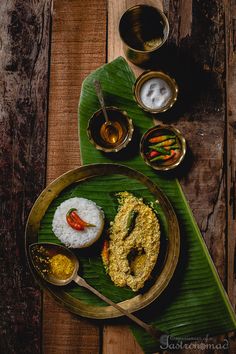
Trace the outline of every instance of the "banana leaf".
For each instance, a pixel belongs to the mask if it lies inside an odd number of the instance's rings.
[[[81,153],[84,164],[110,162],[116,162],[124,164],[137,170],[150,177],[167,196],[175,209],[181,229],[181,252],[179,264],[172,282],[162,295],[154,303],[139,314],[143,319],[152,323],[165,332],[174,337],[191,337],[221,334],[236,329],[236,320],[235,315],[200,232],[195,220],[177,179],[166,178],[167,176],[156,173],[144,163],[139,154],[138,143],[142,134],[153,125],[151,116],[141,110],[134,100],[132,88],[135,80],[135,76],[124,59],[120,57],[110,63],[105,65],[89,75],[83,83],[79,107],[79,129]],[[94,112],[99,109],[99,103],[94,90],[93,81],[96,77],[101,81],[107,105],[114,106],[126,111],[132,119],[135,126],[135,135],[134,140],[125,151],[114,155],[106,155],[96,150],[89,141],[86,132],[88,121]],[[133,332],[140,345],[146,353],[152,353],[158,350],[158,344],[139,328],[132,326]],[[114,299],[118,299],[118,295],[123,296],[131,296],[128,289],[125,295],[123,289],[117,288],[112,295],[111,291],[106,292]],[[88,292],[83,294],[85,300],[91,303],[91,296]],[[113,182],[107,181],[106,188],[114,189]],[[93,280],[93,285],[99,287],[99,278]],[[97,271],[103,273],[102,267]],[[100,264],[100,260],[96,259],[96,263]],[[104,193],[104,198],[108,197]],[[104,283],[104,287],[109,285]]]

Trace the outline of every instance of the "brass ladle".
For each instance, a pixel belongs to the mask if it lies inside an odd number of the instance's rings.
[[[100,105],[104,115],[105,121],[101,127],[100,132],[101,135],[103,139],[107,142],[114,144],[119,140],[119,131],[116,125],[120,123],[110,121],[107,112],[103,95],[100,81],[95,79],[94,81],[94,85],[97,96],[99,100]]]
[[[93,293],[105,302],[114,307],[124,315],[141,327],[148,333],[152,336],[159,340],[160,336],[164,333],[152,326],[144,322],[102,294],[86,282],[82,277],[78,275],[79,265],[79,261],[75,255],[67,248],[61,245],[57,245],[52,243],[34,243],[29,246],[30,256],[33,265],[37,272],[42,276],[44,280],[54,285],[60,286],[64,286],[68,284],[72,281],[76,282],[79,285],[87,289]],[[73,262],[74,268],[71,275],[64,279],[60,279],[55,277],[46,269],[44,259],[47,257],[51,257],[57,254],[62,254],[67,257]]]

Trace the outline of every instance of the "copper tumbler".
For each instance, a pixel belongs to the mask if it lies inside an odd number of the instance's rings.
[[[128,59],[135,64],[141,66],[149,61],[158,48],[159,48],[164,44],[168,37],[169,31],[169,23],[164,13],[155,7],[147,5],[137,5],[128,9],[121,17],[119,25],[119,30],[120,36],[123,42],[124,52]]]

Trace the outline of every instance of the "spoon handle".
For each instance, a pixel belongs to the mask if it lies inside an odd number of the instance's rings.
[[[100,81],[95,79],[94,81],[94,85],[96,93],[100,103],[105,119],[108,124],[109,122],[109,120],[105,106],[105,103],[104,98],[102,93],[102,89]]]
[[[147,333],[159,340],[161,335],[164,334],[164,333],[150,325],[147,324],[117,304],[102,294],[86,282],[83,278],[78,275],[77,275],[75,279],[74,280],[77,284],[89,290],[105,302],[112,306],[118,310],[130,319],[141,327],[144,328]]]

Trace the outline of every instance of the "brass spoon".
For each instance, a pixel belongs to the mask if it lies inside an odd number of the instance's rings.
[[[106,110],[104,98],[102,92],[101,84],[99,80],[94,80],[94,85],[97,96],[99,100],[99,102],[105,118],[105,122],[101,127],[100,131],[101,135],[105,140],[107,142],[114,144],[119,140],[119,131],[117,128],[117,122],[113,122],[109,120],[108,115]]]
[[[76,282],[79,285],[87,289],[93,293],[105,302],[114,307],[124,315],[144,329],[148,333],[152,336],[159,340],[160,336],[164,333],[152,326],[144,322],[102,294],[86,282],[82,277],[78,275],[79,265],[79,261],[73,253],[67,248],[61,245],[57,245],[52,243],[34,243],[29,246],[30,256],[33,265],[36,270],[43,279],[50,283],[54,285],[60,286],[64,286],[68,284],[72,281]],[[65,279],[61,279],[57,278],[50,273],[46,268],[46,262],[42,261],[48,257],[51,257],[57,254],[62,254],[69,258],[73,262],[74,268],[71,275],[70,275]]]

